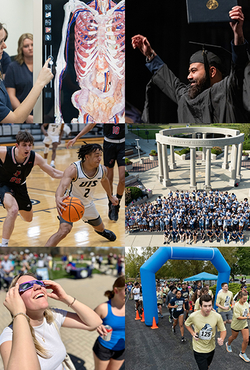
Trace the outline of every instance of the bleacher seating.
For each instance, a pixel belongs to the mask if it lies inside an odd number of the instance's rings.
[[[27,130],[31,133],[34,138],[35,142],[43,141],[44,136],[41,130],[41,124],[28,124],[0,124],[0,145],[7,144],[15,143],[15,137],[19,130]],[[102,125],[97,125],[84,137],[88,138],[93,137],[103,137],[103,130]],[[71,134],[70,138],[72,138],[76,135],[83,129],[85,124],[80,124],[74,123],[69,125],[71,129]],[[64,133],[62,139],[66,139],[67,138]]]

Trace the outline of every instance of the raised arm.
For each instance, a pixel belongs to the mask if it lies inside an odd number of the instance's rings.
[[[20,369],[20,363],[22,370],[41,370],[31,333],[27,317],[25,317],[26,313],[26,308],[24,303],[18,291],[19,286],[17,283],[16,286],[10,289],[5,298],[4,305],[10,312],[14,316],[13,325],[13,336],[12,341],[5,342],[0,346],[0,350],[4,365],[4,370],[13,370]]]
[[[234,33],[234,45],[239,45],[244,44],[243,24],[244,22],[244,15],[242,11],[242,7],[240,6],[234,6],[229,13],[229,15],[234,21],[235,22],[230,22],[230,25]]]
[[[58,300],[64,303],[72,308],[76,312],[68,312],[66,317],[62,326],[69,328],[73,328],[92,331],[96,329],[100,324],[101,326],[102,321],[98,315],[92,309],[80,302],[72,296],[67,294],[61,286],[57,283],[53,281],[49,280],[45,280],[46,289],[52,289],[51,293],[47,292],[48,296],[53,299]]]
[[[35,157],[34,166],[37,165],[45,172],[50,176],[53,178],[60,179],[62,178],[64,172],[57,170],[49,165],[47,163],[44,158],[42,158],[39,154],[35,153]]]
[[[46,85],[50,82],[53,77],[51,70],[48,66],[50,59],[48,59],[45,63],[39,74],[37,79],[33,87],[28,95],[24,101],[18,106],[14,112],[10,112],[0,123],[24,123],[27,118],[34,107],[38,98],[44,87]]]
[[[138,48],[144,56],[148,58],[148,60],[152,60],[157,54],[155,52],[152,48],[149,42],[146,37],[139,34],[132,37],[132,46],[134,49]]]

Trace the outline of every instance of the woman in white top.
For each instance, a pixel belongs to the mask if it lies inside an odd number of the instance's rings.
[[[17,275],[13,280],[4,302],[4,306],[9,310],[12,316],[12,322],[3,332],[0,337],[0,350],[5,370],[64,370],[63,362],[66,355],[66,350],[61,339],[59,332],[60,327],[76,328],[91,331],[98,327],[103,322],[100,318],[94,311],[71,296],[67,294],[59,284],[50,280],[40,281],[31,273]],[[69,312],[57,309],[49,309],[48,302],[48,297],[62,302],[72,308],[75,312]],[[47,289],[52,290],[52,292],[48,293]]]

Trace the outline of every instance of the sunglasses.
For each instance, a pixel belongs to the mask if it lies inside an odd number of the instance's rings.
[[[38,285],[42,287],[45,287],[45,285],[43,281],[37,280],[31,280],[33,281],[29,281],[19,285],[19,293],[22,293],[32,288],[34,284]]]

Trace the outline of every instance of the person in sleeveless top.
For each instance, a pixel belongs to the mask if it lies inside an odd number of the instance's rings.
[[[98,183],[101,183],[109,199],[114,205],[118,205],[118,199],[111,194],[110,184],[108,180],[106,167],[100,164],[102,156],[102,147],[98,144],[84,144],[78,151],[78,155],[79,161],[72,163],[64,172],[63,177],[56,192],[56,204],[58,213],[60,217],[60,223],[58,231],[50,237],[45,246],[56,246],[61,240],[65,238],[72,229],[74,223],[66,221],[62,218],[62,211],[66,206],[63,200],[69,196],[77,197],[81,201],[85,208],[84,214],[82,219],[93,227],[96,233],[97,233],[110,241],[116,241],[116,235],[111,231],[106,229],[98,212],[93,201],[94,192]]]
[[[103,322],[93,310],[65,292],[65,290],[57,283],[51,280],[37,280],[36,276],[29,272],[25,274],[20,274],[15,277],[12,282],[3,304],[9,311],[12,317],[12,321],[10,325],[4,329],[0,336],[0,351],[3,361],[4,369],[13,370],[21,369],[30,370],[65,370],[64,361],[66,354],[66,350],[59,333],[61,327],[93,331]],[[56,301],[59,301],[71,308],[73,312],[66,309],[49,308],[48,297]]]
[[[26,179],[33,167],[37,165],[52,178],[62,178],[63,172],[50,167],[40,155],[31,150],[34,140],[33,136],[27,131],[19,131],[16,137],[16,143],[14,147],[0,146],[0,199],[4,207],[8,212],[3,224],[2,241],[2,246],[8,246],[9,240],[14,229],[15,221],[19,213],[24,221],[31,222],[33,217],[32,204],[29,197],[26,184]]]
[[[125,276],[121,276],[114,282],[112,291],[106,291],[104,295],[108,297],[109,301],[101,304],[94,310],[104,322],[97,329],[99,335],[93,347],[93,351],[95,363],[95,370],[116,370],[120,369],[124,361],[125,351]],[[110,336],[111,329],[104,326],[108,326],[112,328],[111,337]]]
[[[113,205],[109,199],[109,208],[108,215],[111,220],[117,221],[120,207],[120,203],[125,187],[125,124],[119,124],[114,123],[112,124],[104,124],[103,128],[104,132],[104,141],[103,145],[104,159],[104,164],[107,169],[107,177],[110,183],[111,190],[113,195],[113,186],[114,168],[115,162],[117,162],[119,174],[119,181],[117,187],[117,192],[116,196],[119,201],[119,205]],[[91,130],[92,130],[97,123],[88,123],[83,129],[74,139],[70,140],[67,144],[67,148],[68,148],[74,145],[77,139],[79,139]]]

